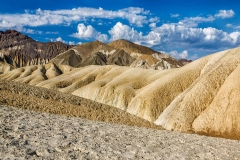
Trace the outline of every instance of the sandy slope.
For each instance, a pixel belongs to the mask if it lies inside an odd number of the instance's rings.
[[[99,122],[95,122],[78,118],[41,113],[30,111],[17,109],[12,107],[0,106],[0,159],[73,159],[200,159],[206,159],[210,160],[217,159],[228,159],[235,160],[240,159],[239,141],[216,138],[165,131],[126,126]]]
[[[160,71],[116,66],[90,66],[74,69],[72,71],[59,73],[56,69],[51,69],[51,77],[47,77],[48,70],[45,72],[39,72],[34,65],[26,70],[26,68],[14,70],[0,76],[0,78],[10,80],[31,84],[47,88],[58,90],[62,92],[69,93],[118,108],[160,125],[169,130],[194,133],[198,133],[236,139],[240,139],[240,121],[239,117],[240,109],[240,100],[238,95],[239,83],[234,79],[239,79],[240,48],[233,49],[220,52],[204,57],[181,68]],[[43,76],[48,78],[37,79],[35,78]],[[33,72],[25,73],[30,70]],[[38,76],[34,75],[38,73]]]
[[[130,114],[119,109],[99,103],[86,99],[68,94],[66,94],[56,91],[38,87],[21,84],[14,82],[9,82],[0,80],[0,104],[3,104],[26,109],[45,112],[63,115],[86,118],[91,120],[108,122],[133,126],[138,126],[145,127],[149,128],[162,129],[161,127],[154,124],[136,116]]]
[[[14,69],[14,67],[9,64],[5,62],[1,62],[0,60],[0,74],[9,72],[10,71]],[[0,56],[0,58],[1,58],[1,57]]]

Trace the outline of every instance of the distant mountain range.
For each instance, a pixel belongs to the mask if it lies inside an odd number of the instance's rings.
[[[173,68],[177,68],[181,67],[187,63],[192,62],[185,60],[178,60],[166,54],[159,52],[153,50],[147,47],[139,45],[129,41],[122,39],[111,42],[112,43],[106,44],[99,41],[95,41],[93,42],[81,44],[74,47],[65,52],[60,54],[50,61],[54,63],[59,64],[69,65],[73,67],[78,67],[90,65],[111,65],[128,66],[136,68],[142,68],[160,70]]]
[[[173,58],[166,54],[155,51],[147,47],[135,44],[135,43],[125,40],[117,40],[107,44],[97,41],[82,44],[75,46],[70,45],[59,42],[50,42],[44,43],[36,41],[29,37],[14,30],[8,30],[4,32],[0,31],[0,72],[16,68],[32,65],[46,64],[50,61],[57,64],[64,64],[69,65],[73,67],[80,67],[90,65],[111,65],[128,66],[140,68],[153,69],[161,69],[177,68],[182,66],[192,61],[184,60],[178,60]]]

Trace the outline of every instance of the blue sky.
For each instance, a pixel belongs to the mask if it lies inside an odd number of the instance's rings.
[[[36,1],[24,0],[1,1],[0,8],[0,30],[14,29],[26,34],[36,40],[44,42],[53,41],[60,41],[71,44],[77,44],[95,40],[99,40],[106,43],[118,39],[127,39],[133,42],[153,48],[155,50],[167,53],[177,58],[197,59],[212,53],[223,50],[240,46],[240,0],[200,0],[196,1],[190,0],[116,0],[112,1],[108,0],[41,0]]]

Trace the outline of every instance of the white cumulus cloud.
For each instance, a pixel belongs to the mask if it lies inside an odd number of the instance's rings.
[[[153,17],[155,18],[151,18],[150,17],[149,22],[154,23],[160,22],[160,19],[157,17]]]
[[[235,14],[236,13],[232,10],[219,10],[219,11],[216,15],[215,13],[215,17],[224,19],[225,18],[230,18],[234,16]]]
[[[86,26],[82,23],[80,23],[77,28],[78,32],[71,35],[73,37],[81,39],[95,39],[105,42],[108,40],[108,36],[106,34],[102,34],[99,32],[94,28],[90,25]]]
[[[161,42],[163,42],[171,44],[181,45],[187,47],[193,47],[200,48],[198,47],[209,48],[216,48],[220,47],[233,46],[239,43],[240,43],[240,39],[239,32],[228,33],[223,31],[224,30],[219,30],[215,28],[210,27],[204,28],[195,28],[172,24],[165,24],[161,26],[154,29],[153,32],[158,33],[160,34],[161,38]]]
[[[120,22],[118,22],[109,32],[109,33],[111,36],[111,40],[123,39],[127,39],[131,41],[137,41],[141,39],[142,37],[142,32],[138,32],[132,28],[127,25],[125,25]]]
[[[148,25],[150,26],[148,27],[155,28],[156,28],[156,23],[152,23]]]
[[[61,37],[59,37],[55,39],[57,40],[56,41],[64,42],[63,41]]]
[[[148,46],[150,46],[155,45],[160,43],[160,37],[158,33],[150,32],[149,34],[145,35],[144,36],[142,32],[139,32],[133,28],[132,28],[127,25],[125,25],[120,22],[118,22],[110,31],[109,29],[109,33],[111,36],[110,40],[112,41],[113,40],[122,39],[126,39],[139,44],[144,44]]]
[[[198,16],[194,17],[190,17],[184,18],[185,19],[179,21],[179,24],[184,25],[190,27],[197,27],[198,25],[198,24],[206,22],[212,22],[216,19],[214,17],[210,15],[211,16],[206,17],[202,17]]]
[[[109,10],[105,10],[102,8],[96,9],[98,8],[88,8],[80,7],[78,8],[69,9],[55,10],[44,10],[40,9],[40,8],[34,11],[29,10],[25,10],[25,13],[21,14],[0,14],[0,29],[8,29],[10,28],[15,29],[19,27],[29,26],[30,27],[34,27],[48,25],[69,25],[74,22],[84,21],[87,19],[95,18],[104,19],[112,19],[119,18],[127,20],[130,24],[138,26],[143,26],[143,24],[147,24],[149,21],[147,16],[149,13],[149,11],[147,11],[142,8],[135,7],[131,7],[120,10],[115,11]]]

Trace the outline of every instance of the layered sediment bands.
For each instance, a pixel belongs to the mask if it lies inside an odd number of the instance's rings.
[[[61,42],[50,42],[44,43],[38,42],[25,35],[21,34],[21,33],[14,30],[8,30],[4,32],[0,32],[0,54],[2,54],[6,56],[8,60],[6,61],[11,65],[16,67],[20,67],[32,65],[44,64],[48,63],[51,59],[55,57],[62,52],[66,51],[67,50],[73,46],[68,45]]]
[[[5,74],[0,75],[1,78],[4,79],[9,80],[13,80],[17,82],[24,83],[32,85],[34,85],[38,84],[38,83],[46,80],[60,75],[66,72],[68,72],[72,70],[73,68],[69,66],[64,65],[58,66],[52,63],[48,63],[50,64],[42,65],[37,65],[24,67],[15,69],[12,71],[10,71]]]
[[[79,62],[80,66],[79,64],[78,67],[82,67],[92,65],[102,65],[100,66],[107,65],[114,65],[125,66],[129,66],[135,59],[133,58],[128,54],[124,51],[122,50],[118,50],[113,53],[114,54],[107,55],[101,52],[93,53],[90,55],[85,59],[81,62]]]
[[[90,65],[106,65],[107,62],[106,55],[102,54],[104,53],[98,52],[96,53],[94,53],[92,54],[83,61],[79,66],[80,67],[82,67]]]
[[[135,43],[125,40],[117,40],[107,44],[105,44],[99,41],[97,41],[81,44],[74,47],[52,59],[50,62],[55,63],[60,65],[64,64],[65,65],[69,65],[73,67],[82,67],[90,65],[111,65],[128,66],[136,68],[152,69],[159,70],[182,67],[183,65],[188,63],[189,61],[180,60],[180,61],[173,58],[166,54],[155,51],[147,47],[135,44]]]
[[[67,51],[60,54],[51,60],[50,63],[55,63],[59,65],[68,65],[72,67],[78,67],[79,65],[80,63],[81,65],[82,59],[82,58],[80,54],[75,49],[71,49]]]
[[[75,95],[115,107],[159,125],[166,129],[171,130],[217,136],[236,139],[240,139],[240,125],[239,112],[240,100],[238,92],[240,85],[239,81],[240,47],[220,52],[202,58],[186,65],[180,68],[170,69],[161,71],[157,70],[148,70],[139,68],[123,67],[113,65],[99,66],[93,65],[80,68],[73,68],[64,72],[61,68],[61,65],[56,65],[63,73],[53,71],[54,66],[48,68],[43,65],[47,74],[48,70],[54,72],[48,75],[43,72],[47,78],[38,79],[38,81],[27,81],[33,77],[37,77],[35,74],[41,75],[40,69],[26,67],[21,70],[17,69],[1,75],[0,78],[12,80],[57,90]]]
[[[22,70],[10,72],[1,76],[0,77],[6,79],[11,80],[15,79],[15,81],[32,84],[51,89],[56,89],[63,92],[68,93],[96,101],[102,103],[116,107],[143,118],[152,122],[156,120],[161,113],[171,102],[174,98],[182,92],[200,75],[201,69],[200,69],[207,61],[200,61],[193,64],[193,63],[188,67],[184,67],[180,70],[176,69],[171,70],[167,70],[160,72],[156,70],[146,70],[138,68],[132,68],[115,66],[111,65],[105,66],[87,66],[83,68],[76,68],[72,71],[49,79],[46,74],[49,70],[47,69],[45,74],[42,75],[39,71],[43,68],[47,68],[45,66],[25,67],[25,71],[31,69],[33,70],[32,74],[24,78],[19,74]],[[55,69],[53,74],[59,74]],[[24,71],[21,75],[25,75]],[[189,78],[185,79],[187,75]]]
[[[155,121],[158,117],[180,93],[184,92],[200,75],[201,71],[201,69],[207,62],[207,60],[198,60],[198,61],[183,67],[180,69],[173,69],[169,70],[168,74],[164,75],[165,76],[160,77],[155,81],[142,88],[140,93],[134,97],[128,107],[127,112],[137,115],[146,119],[150,121]]]
[[[211,56],[208,62],[202,70],[200,76],[196,79],[192,85],[177,97],[170,104],[159,117],[157,121],[155,121],[156,124],[161,125],[165,128],[169,130],[174,130],[188,132],[195,132],[210,135],[225,137],[229,137],[239,139],[239,132],[240,126],[235,124],[240,123],[237,113],[239,106],[238,101],[239,99],[236,94],[232,94],[232,89],[239,87],[238,83],[233,81],[232,77],[238,77],[237,71],[240,60],[239,48],[221,52]],[[233,86],[229,88],[225,86]],[[228,112],[226,112],[226,108],[228,108]],[[234,98],[231,97],[235,95]]]
[[[122,50],[118,50],[112,54],[108,56],[107,60],[107,64],[110,65],[128,66],[129,66],[133,63],[135,59],[132,57],[127,53],[124,50],[120,49]]]
[[[107,62],[102,62],[101,58],[106,58],[106,56],[115,52],[116,50],[113,48],[99,41],[93,41],[95,42],[86,43],[78,45],[72,48],[67,51],[62,53],[54,58],[49,62],[52,62],[61,65],[69,65],[73,67],[80,67],[88,65],[105,65],[106,63]]]
[[[61,42],[52,42],[44,43],[34,42],[30,42],[28,43],[16,48],[17,49],[8,48],[8,51],[5,49],[0,52],[6,53],[14,62],[15,62],[17,67],[20,67],[32,65],[44,64],[48,63],[51,59],[55,57],[62,52],[63,52],[69,49],[71,47],[68,45],[64,44]]]
[[[239,82],[240,74],[240,65],[238,65],[236,69],[226,78],[210,105],[194,120],[192,125],[193,129],[196,133],[205,134],[210,134],[216,136],[231,137],[235,139],[240,139],[240,115],[239,117],[240,109],[240,97],[239,99],[240,92],[239,87],[240,89],[240,80]]]
[[[136,44],[127,40],[122,39],[118,40],[117,40],[110,43],[108,45],[117,49],[121,49],[123,50],[134,58],[138,60],[132,64],[131,63],[131,67],[139,68],[163,70],[164,69],[174,68],[178,68],[181,67],[190,62],[191,61],[185,61],[185,63],[182,62],[185,60],[176,60],[175,58],[171,57],[167,54],[166,54],[152,50],[153,49],[140,45]],[[167,64],[169,66],[164,65],[161,65],[159,66],[160,63],[164,63],[163,62]]]

